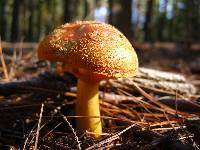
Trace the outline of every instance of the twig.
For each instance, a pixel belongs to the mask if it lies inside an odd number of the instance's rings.
[[[26,150],[26,146],[28,142],[29,138],[31,135],[32,134],[34,133],[34,130],[36,126],[35,124],[34,126],[31,130],[26,138],[25,142],[24,143],[23,150]]]
[[[159,106],[163,109],[163,113],[165,111],[166,112],[173,115],[177,113],[175,112],[177,111],[173,109],[164,104],[161,103],[154,98],[143,90],[135,83],[133,83],[134,87],[145,97],[153,103]],[[181,115],[189,116],[190,114],[178,111],[177,112],[180,116]]]
[[[23,46],[24,42],[22,41],[25,39],[22,39],[19,44],[19,50],[18,59],[16,60],[21,60],[23,55]]]
[[[0,57],[3,69],[4,74],[6,81],[9,81],[9,77],[6,65],[3,55],[3,53],[1,43],[1,36],[0,38]]]
[[[161,71],[153,69],[146,68],[140,67],[139,75],[137,76],[141,76],[145,78],[148,77],[150,79],[156,80],[159,81],[167,81],[178,82],[182,82],[182,83],[186,82],[186,80],[184,76],[183,75],[169,72]]]
[[[61,122],[58,124],[46,134],[41,138],[43,139],[49,135],[51,133],[63,123]]]
[[[161,131],[168,130],[166,131],[171,130],[176,130],[182,128],[178,126],[179,127],[164,127],[160,128],[152,129],[152,131]]]
[[[61,115],[64,120],[68,125],[71,129],[71,130],[74,135],[75,140],[75,144],[72,145],[72,147],[76,144],[77,145],[77,149],[80,150],[81,150],[81,148],[80,143],[75,131],[74,130],[74,129],[70,123],[67,119],[67,117],[62,114],[60,110],[61,109],[57,109],[58,113]]]
[[[12,78],[16,73],[16,65],[17,55],[17,51],[15,47],[13,50],[13,54],[10,67],[9,78],[12,79]]]
[[[126,128],[120,132],[102,141],[94,145],[87,148],[86,150],[90,150],[98,148],[107,143],[109,143],[119,138],[120,134],[121,136],[122,134],[135,126],[136,126],[136,124],[132,124],[132,125]]]
[[[36,133],[36,137],[35,142],[34,150],[37,150],[38,141],[39,137],[39,134],[41,122],[43,110],[44,104],[42,104],[40,113],[39,122],[38,120],[38,125]]]
[[[18,49],[18,48],[22,49],[20,48],[27,49],[33,49],[37,47],[38,43],[34,42],[23,42],[23,44],[19,44],[19,41],[18,43],[14,43],[2,41],[2,47],[7,48],[13,48],[14,47]],[[20,41],[20,42],[21,43],[23,40]]]

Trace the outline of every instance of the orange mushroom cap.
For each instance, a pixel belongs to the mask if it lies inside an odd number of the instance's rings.
[[[69,23],[65,24],[57,28],[40,43],[38,49],[38,57],[41,59],[46,59],[52,61],[59,61],[65,63],[65,70],[70,72],[76,75],[77,77],[88,80],[99,80],[109,78],[115,78],[135,76],[137,72],[138,68],[138,61],[137,56],[134,49],[126,37],[118,30],[114,27],[108,24],[103,23],[94,21],[77,21],[79,22]]]

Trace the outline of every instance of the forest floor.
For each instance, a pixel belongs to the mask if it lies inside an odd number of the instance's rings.
[[[100,101],[103,126],[103,135],[98,139],[94,139],[91,132],[79,133],[76,132],[76,125],[75,121],[76,117],[74,110],[75,106],[77,78],[67,73],[62,76],[55,74],[55,64],[44,61],[39,61],[37,58],[36,49],[13,49],[4,49],[1,59],[1,65],[4,60],[6,65],[0,66],[0,134],[0,149],[4,150],[27,149],[33,149],[36,147],[41,150],[90,149],[136,149],[140,150],[153,149],[183,149],[187,150],[192,149],[200,149],[200,64],[200,51],[194,51],[179,49],[164,49],[142,50],[137,49],[141,69],[139,75],[133,78],[110,80],[101,82],[100,87]],[[155,69],[166,71],[158,73]],[[169,73],[174,72],[178,74]]]

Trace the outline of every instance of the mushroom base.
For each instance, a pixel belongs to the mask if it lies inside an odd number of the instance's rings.
[[[83,131],[87,130],[91,132],[96,133],[96,137],[100,135],[102,132],[102,128],[100,116],[99,99],[99,93],[98,95],[99,87],[99,82],[87,82],[80,79],[78,81],[78,89],[76,105],[76,115],[78,116],[77,121],[77,129],[81,131]]]

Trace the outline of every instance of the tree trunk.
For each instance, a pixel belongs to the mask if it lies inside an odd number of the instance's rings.
[[[85,9],[84,20],[94,20],[94,0],[85,0]]]
[[[195,9],[197,8],[195,3],[198,3],[194,1],[196,0],[191,0],[189,1],[185,1],[185,3],[187,7],[186,6],[186,11],[187,15],[185,16],[186,22],[186,35],[184,41],[186,48],[186,49],[190,49],[191,47],[192,40],[194,40],[195,35],[197,32],[199,36],[199,34],[198,30],[199,26],[197,25],[198,23],[199,18],[197,18],[198,14],[197,16],[199,10]]]
[[[49,15],[46,15],[45,22],[44,21],[45,29],[45,34],[48,34],[50,30],[51,31],[53,29],[52,25],[53,26],[52,22],[53,24],[52,19],[52,15],[50,15],[52,11],[52,0],[47,0],[49,1],[45,1],[46,8]],[[55,13],[54,11],[53,13]]]
[[[27,40],[29,41],[33,41],[34,37],[33,32],[34,34],[34,13],[35,7],[34,0],[29,0],[29,2],[28,6],[29,10],[28,9],[29,13],[28,22],[28,27]]]
[[[12,42],[16,42],[18,40],[19,36],[19,16],[20,2],[19,0],[14,0],[13,7],[12,17],[11,32],[11,40]]]
[[[42,25],[43,16],[43,12],[42,14],[44,3],[43,1],[39,1],[37,4],[38,12],[37,10],[36,17],[36,22],[37,26],[36,31],[36,37],[37,41],[39,41],[41,36],[42,36],[42,27],[43,23]]]
[[[147,6],[146,17],[144,25],[144,29],[145,39],[143,40],[147,41],[151,40],[151,32],[150,27],[151,29],[150,24],[151,26],[151,20],[153,12],[153,0],[147,0]]]
[[[132,4],[132,0],[121,0],[119,1],[121,8],[121,9],[118,14],[117,19],[117,20],[116,24],[114,24],[121,32],[125,34],[125,35],[130,41],[133,37],[133,33],[131,19],[131,15],[132,11],[131,8]]]
[[[84,9],[85,11],[84,6],[85,6],[84,3],[85,3],[84,0],[74,0],[74,6],[73,17],[73,21],[79,20],[83,20],[85,14],[84,13]]]
[[[6,0],[1,0],[0,3],[0,35],[2,40],[7,40],[7,33],[6,35],[7,31],[7,26],[6,11]]]
[[[158,34],[157,40],[163,41],[165,39],[163,33],[165,27],[166,21],[166,12],[168,0],[165,0],[164,7],[163,5],[163,10],[164,11],[160,12],[160,15],[157,22],[158,22],[157,27],[157,36]]]
[[[62,1],[64,2],[64,20],[63,18],[64,22],[70,22],[72,20],[73,16],[72,13],[73,15],[73,1],[75,0],[66,0]]]
[[[108,2],[109,8],[109,13],[108,22],[111,24],[113,24],[113,0],[109,0]]]

